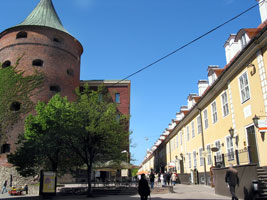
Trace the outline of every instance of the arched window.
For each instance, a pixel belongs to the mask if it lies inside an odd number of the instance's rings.
[[[70,76],[74,76],[74,71],[71,69],[67,69],[67,74]]]
[[[32,65],[35,66],[42,67],[44,62],[42,61],[44,60],[39,59],[35,59],[34,61],[33,59]]]
[[[24,38],[27,38],[27,33],[28,32],[22,31],[18,33],[17,32],[16,39]]]
[[[3,144],[1,148],[1,153],[9,153],[10,151],[10,144]]]
[[[8,60],[6,61],[2,64],[2,68],[5,68],[10,66],[11,64],[12,63]]]
[[[21,107],[21,103],[17,101],[16,101],[12,102],[12,104],[10,106],[10,110],[13,111],[19,111]]]
[[[50,91],[56,92],[60,92],[61,90],[59,86],[57,85],[54,85],[50,86]]]

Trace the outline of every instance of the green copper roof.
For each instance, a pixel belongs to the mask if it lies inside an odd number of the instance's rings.
[[[53,5],[52,0],[40,0],[39,4],[35,7],[35,8],[25,20],[21,23],[16,26],[32,25],[43,26],[49,27],[65,32],[69,34],[68,32],[63,26],[57,14]]]

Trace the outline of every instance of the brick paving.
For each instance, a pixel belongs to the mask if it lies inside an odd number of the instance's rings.
[[[228,200],[232,198],[228,197],[222,196],[215,194],[214,190],[215,189],[208,186],[198,185],[187,185],[179,184],[175,186],[174,187],[174,193],[153,193],[152,191],[151,198],[153,200],[176,200],[180,199],[185,200],[221,200],[219,199]],[[107,196],[100,196],[92,198],[92,199],[97,200],[138,200],[140,199],[139,195],[111,195]],[[57,196],[52,199],[59,200],[87,200],[91,198],[87,198],[83,195],[70,195],[66,196]],[[7,199],[34,200],[38,200],[42,198],[31,196],[13,197],[6,194],[2,195],[1,193],[0,195],[0,199]]]

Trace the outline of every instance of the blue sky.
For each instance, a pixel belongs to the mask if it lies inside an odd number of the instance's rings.
[[[189,1],[175,0],[53,0],[54,5],[65,28],[80,41],[84,48],[84,52],[81,61],[81,80],[93,80],[102,79],[117,80],[125,77],[185,44],[257,3],[255,0],[193,0]],[[130,127],[133,133],[131,137],[135,148],[131,148],[131,153],[136,160],[134,164],[140,164],[144,158],[147,148],[151,148],[153,144],[175,116],[181,106],[187,104],[186,100],[189,93],[198,93],[197,82],[201,79],[207,79],[207,65],[217,65],[224,67],[226,60],[223,46],[230,33],[235,33],[242,28],[256,28],[260,23],[259,9],[256,7],[236,20],[150,68],[130,78],[131,82],[131,116]],[[0,14],[1,21],[0,26],[1,32],[6,29],[23,21],[36,6],[39,0],[1,0],[2,6]]]

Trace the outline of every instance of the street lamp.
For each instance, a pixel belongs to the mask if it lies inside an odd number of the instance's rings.
[[[126,159],[127,157],[126,161],[128,164],[129,156],[129,152],[126,150],[124,150],[120,153],[126,153],[126,157],[127,155]]]
[[[252,119],[255,126],[258,128],[258,120],[260,119],[256,114]]]
[[[234,129],[231,127],[229,130],[229,132],[232,139],[234,136]]]

